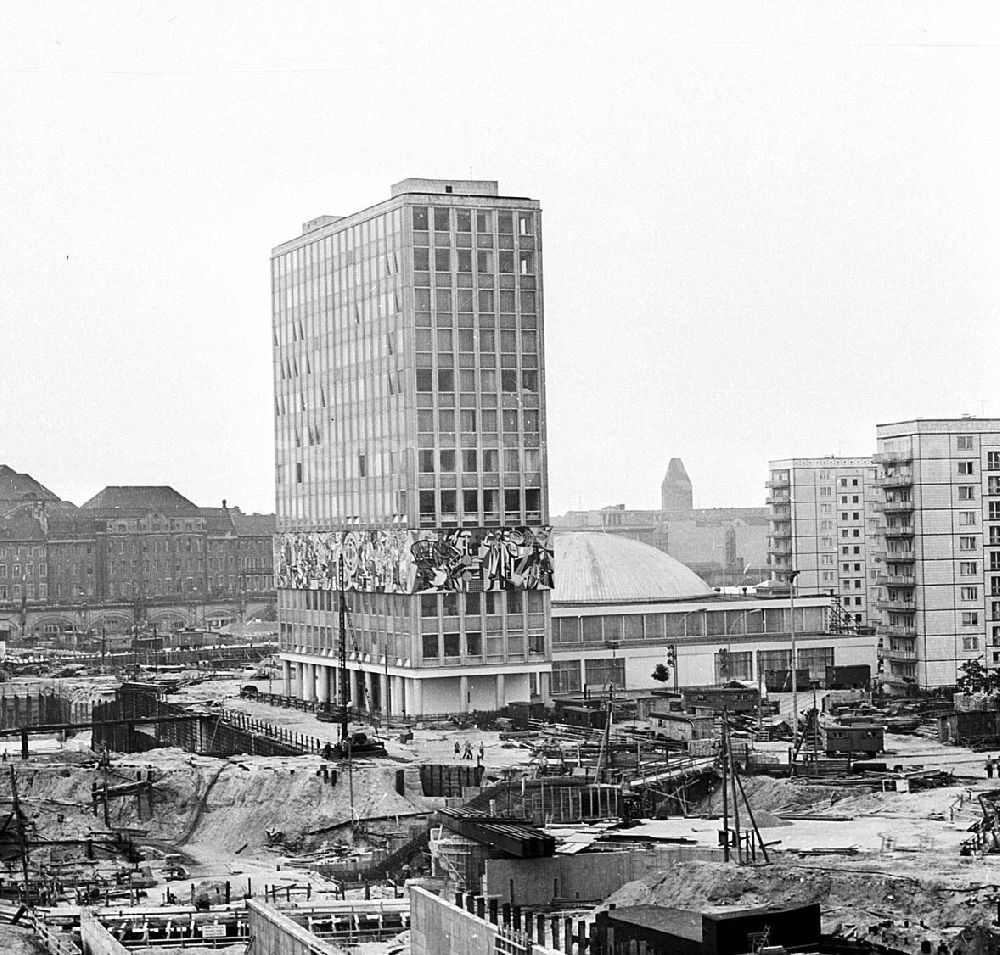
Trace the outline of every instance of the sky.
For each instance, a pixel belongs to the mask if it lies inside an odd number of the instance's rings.
[[[769,458],[873,453],[875,423],[939,416],[1000,416],[997,317],[1000,312],[1000,11],[994,3],[848,2],[468,3],[258,2],[57,3],[4,0],[0,22],[0,460],[79,505],[107,484],[170,484],[198,504],[274,510],[269,253],[315,215],[347,214],[388,198],[391,184],[408,177],[497,179],[502,194],[536,197],[543,205],[550,512],[612,504],[656,508],[667,461],[679,455],[693,480],[696,506],[762,506]]]

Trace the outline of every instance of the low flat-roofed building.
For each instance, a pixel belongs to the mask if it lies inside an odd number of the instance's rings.
[[[794,906],[761,906],[735,910],[707,904],[702,911],[651,905],[640,905],[608,909],[597,914],[591,940],[595,955],[624,955],[639,950],[649,955],[737,955],[760,950],[762,946],[780,946],[801,950],[803,946],[818,946],[820,939],[820,907],[818,903]]]
[[[669,687],[712,686],[733,681],[754,683],[791,668],[791,600],[787,592],[775,596],[719,594],[676,559],[646,544],[620,536],[578,531],[554,534],[557,567],[552,603],[552,695],[604,690],[613,681],[616,690],[652,689],[665,686],[651,676],[658,663],[670,667]],[[827,666],[876,665],[876,636],[852,630],[837,630],[830,595],[797,593],[793,599],[799,671],[808,670],[809,679],[823,683]]]

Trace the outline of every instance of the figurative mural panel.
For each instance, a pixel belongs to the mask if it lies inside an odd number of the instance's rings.
[[[274,563],[278,589],[338,590],[340,561],[343,559],[344,590],[410,594],[452,591],[486,591],[508,589],[550,589],[553,585],[553,552],[550,527],[519,527],[487,529],[346,531],[342,532],[288,532],[276,535]]]

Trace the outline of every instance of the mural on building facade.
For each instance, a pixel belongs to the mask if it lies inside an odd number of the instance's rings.
[[[338,569],[343,558],[345,590],[409,594],[450,591],[486,591],[508,589],[550,589],[553,585],[553,552],[550,527],[513,527],[490,529],[459,529],[443,531],[384,530],[339,532],[286,532],[275,537],[275,568],[277,588],[337,591]]]

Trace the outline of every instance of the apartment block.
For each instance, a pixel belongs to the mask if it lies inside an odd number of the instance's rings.
[[[392,186],[391,198],[350,216],[322,216],[305,223],[302,235],[273,249],[272,259],[277,515],[276,559],[281,652],[288,682],[307,700],[335,702],[341,686],[338,607],[344,592],[348,611],[347,696],[356,708],[418,716],[489,708],[549,694],[552,551],[548,528],[544,389],[541,208],[535,199],[501,196],[496,181],[409,179]]]
[[[897,685],[915,683],[925,687],[954,685],[964,662],[977,658],[992,668],[1000,668],[1000,419],[919,419],[877,426],[877,482],[883,493],[877,553],[881,568],[878,579],[883,624],[880,628],[886,665],[885,682]]]
[[[876,570],[870,557],[876,540],[878,518],[876,507],[875,467],[870,457],[785,458],[769,462],[770,477],[766,483],[770,513],[769,564],[775,581],[787,582],[789,570],[797,570],[796,589],[803,593],[828,593],[837,597],[843,623],[858,626],[870,626],[874,620],[877,593]]]

